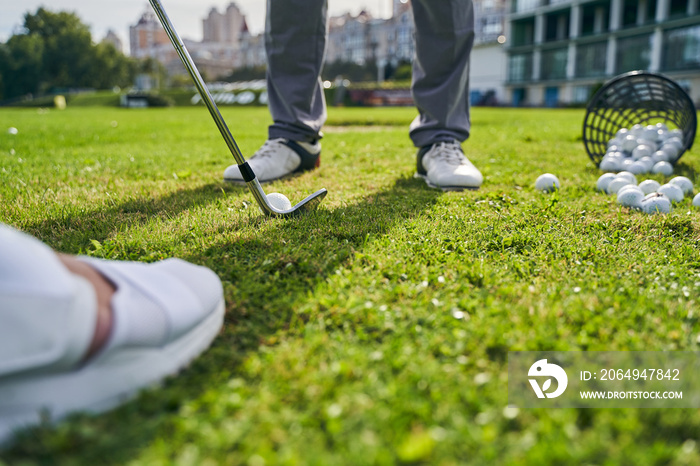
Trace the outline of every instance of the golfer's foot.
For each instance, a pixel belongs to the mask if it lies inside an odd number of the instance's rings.
[[[223,323],[224,303],[221,282],[211,270],[175,258],[151,264],[109,261],[59,256],[66,269],[59,278],[77,282],[75,297],[67,302],[72,309],[68,316],[97,312],[94,326],[95,332],[80,345],[60,337],[60,333],[77,334],[69,328],[57,331],[55,341],[45,341],[44,348],[37,344],[41,359],[27,353],[16,361],[0,361],[0,390],[0,445],[11,440],[16,430],[46,422],[53,423],[75,412],[99,413],[120,405],[144,388],[178,372],[206,349],[218,333]],[[27,311],[50,318],[67,304],[53,297],[28,295],[26,301],[34,303]],[[85,348],[83,355],[72,355],[72,365],[66,366],[64,353],[77,346]],[[27,348],[38,336],[32,332],[32,325],[17,327],[17,332],[26,332]],[[18,310],[22,312],[22,299],[17,299]],[[72,325],[71,320],[67,319],[59,325]],[[44,309],[37,309],[37,303],[43,303]],[[16,369],[12,371],[12,362],[18,363]]]
[[[466,189],[478,189],[483,181],[483,177],[479,170],[470,162],[464,154],[458,141],[442,142],[420,148],[417,154],[417,171],[416,176],[424,179],[428,186],[446,191],[458,191]]]
[[[312,143],[299,142],[281,138],[267,140],[263,146],[247,161],[260,183],[270,182],[319,167],[320,161],[321,144],[317,141]],[[228,167],[224,173],[224,180],[233,183],[246,183],[238,166],[234,164]]]

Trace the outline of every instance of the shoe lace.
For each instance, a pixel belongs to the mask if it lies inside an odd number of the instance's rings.
[[[461,165],[466,159],[459,144],[455,142],[442,142],[435,145],[433,149],[433,158],[434,158],[452,165]]]
[[[268,158],[275,154],[279,145],[283,143],[284,139],[280,138],[276,139],[272,139],[266,140],[260,148],[254,155],[254,157],[259,158]]]

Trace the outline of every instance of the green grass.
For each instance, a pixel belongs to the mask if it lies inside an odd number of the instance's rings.
[[[206,110],[185,108],[138,110],[83,108],[63,111],[1,110],[0,119],[0,220],[38,237],[60,251],[108,258],[150,261],[175,256],[212,268],[224,282],[227,310],[225,328],[207,353],[181,374],[113,412],[95,417],[79,415],[54,428],[44,427],[26,432],[13,449],[0,454],[7,464],[395,464],[675,464],[699,464],[700,414],[695,410],[592,409],[520,410],[515,417],[503,415],[507,400],[507,354],[513,350],[700,350],[697,294],[700,290],[700,214],[687,199],[665,218],[629,212],[593,189],[599,173],[588,159],[581,143],[582,111],[473,109],[473,136],[464,148],[486,177],[478,192],[440,193],[414,179],[414,150],[406,133],[413,109],[330,109],[321,169],[265,188],[286,194],[294,203],[323,186],[330,191],[319,211],[295,220],[261,218],[248,191],[222,183],[221,174],[231,159]],[[265,138],[269,117],[265,108],[222,109],[244,154],[251,154]],[[564,189],[550,196],[534,191],[534,179],[543,172],[557,173]],[[678,171],[698,182],[696,155],[686,153]],[[15,137],[5,134],[10,125],[20,129]]]

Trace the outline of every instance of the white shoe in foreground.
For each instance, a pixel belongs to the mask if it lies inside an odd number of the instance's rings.
[[[424,179],[429,186],[447,191],[458,191],[466,189],[479,189],[484,179],[480,172],[465,156],[459,143],[455,142],[442,142],[421,148],[417,154],[417,171],[416,176]]]
[[[16,430],[48,421],[53,423],[75,412],[99,413],[118,406],[137,394],[140,389],[150,386],[177,372],[208,348],[222,326],[225,307],[221,282],[211,270],[175,258],[152,264],[106,261],[80,257],[115,285],[116,291],[112,299],[113,328],[105,347],[88,361],[68,369],[49,365],[35,369],[6,373],[0,376],[0,445],[10,440]],[[46,312],[51,313],[51,298],[46,297]],[[90,288],[87,292],[94,298],[94,293]]]
[[[320,166],[320,158],[321,144],[317,141],[313,143],[299,142],[280,138],[267,140],[262,147],[247,161],[260,183],[270,182],[287,177],[291,175],[311,170]],[[228,167],[224,173],[224,181],[241,184],[246,183],[237,164]]]

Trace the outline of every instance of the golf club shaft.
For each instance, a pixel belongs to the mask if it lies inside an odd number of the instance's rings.
[[[248,165],[223,118],[195,64],[179,35],[172,24],[160,1],[161,0],[149,0],[160,22],[173,45],[183,64],[192,78],[201,97],[208,109],[237,164],[238,164],[249,188],[262,210],[269,215],[275,210],[270,206],[265,193],[252,170]]]
[[[160,0],[149,0],[149,1],[174,47],[182,62],[192,78],[201,97],[207,107],[219,130],[237,163],[241,165],[245,163],[245,159],[224,120],[195,64],[178,33],[176,31],[162,5]]]

